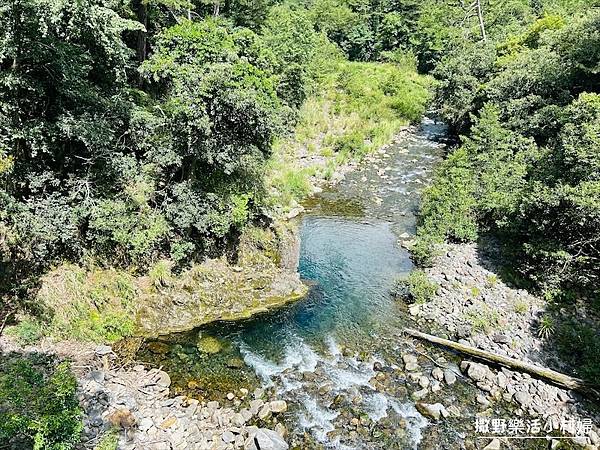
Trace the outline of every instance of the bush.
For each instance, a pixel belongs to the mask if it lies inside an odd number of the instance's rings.
[[[39,341],[44,336],[44,328],[42,323],[35,319],[27,317],[25,317],[16,325],[6,331],[15,336],[19,342],[25,345],[30,345]]]
[[[15,356],[0,356],[0,446],[11,448],[31,448],[35,450],[65,450],[73,448],[78,444],[83,427],[80,411],[76,394],[77,382],[66,363],[58,363],[41,356],[33,355],[26,358]]]
[[[118,450],[119,438],[120,432],[116,429],[111,429],[106,432],[102,437],[98,443],[94,448],[94,450]]]
[[[400,280],[396,289],[396,295],[402,296],[415,303],[422,304],[427,302],[433,299],[439,286],[434,282],[432,282],[424,271],[420,270],[413,270],[406,279]]]
[[[590,325],[574,319],[570,319],[559,325],[550,338],[550,343],[558,349],[559,353],[575,370],[577,375],[593,383],[600,379],[600,336],[597,329]]]
[[[435,173],[433,184],[423,192],[417,239],[417,259],[423,260],[427,259],[433,245],[446,239],[461,241],[472,241],[476,239],[478,233],[477,216],[477,202],[475,197],[476,187],[476,179],[468,153],[465,148],[460,148],[452,153],[440,166]]]

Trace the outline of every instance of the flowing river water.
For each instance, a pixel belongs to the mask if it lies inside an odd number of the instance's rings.
[[[445,126],[426,118],[418,129],[403,134],[397,142],[369,157],[334,188],[326,190],[305,204],[306,212],[300,219],[301,243],[299,270],[301,277],[312,285],[308,297],[292,306],[242,323],[217,325],[155,341],[140,352],[140,359],[158,364],[171,373],[176,389],[185,392],[196,389],[210,396],[210,392],[225,392],[232,386],[263,386],[291,404],[286,421],[294,424],[291,435],[328,448],[416,448],[422,440],[428,421],[416,411],[400,372],[403,342],[398,333],[407,322],[407,312],[391,294],[395,281],[410,272],[412,265],[408,252],[398,242],[413,235],[420,193],[431,175],[434,164],[442,157],[442,145],[438,140],[445,135]],[[208,356],[199,355],[194,343],[198,333],[217,338],[225,348],[220,353]],[[373,388],[374,365],[388,368],[386,389]],[[347,426],[356,416],[364,426],[358,431]]]

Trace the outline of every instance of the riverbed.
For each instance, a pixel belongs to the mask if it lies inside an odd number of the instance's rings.
[[[307,201],[304,214],[298,218],[301,238],[299,274],[311,287],[308,297],[295,305],[242,323],[216,325],[180,335],[165,337],[146,345],[138,355],[142,361],[159,365],[169,372],[177,393],[190,393],[210,398],[219,398],[233,386],[264,387],[291,404],[287,419],[290,441],[331,448],[416,448],[423,439],[423,431],[430,423],[416,409],[405,386],[405,373],[401,370],[402,356],[398,334],[409,318],[406,309],[391,295],[395,284],[413,269],[408,252],[399,244],[414,234],[420,193],[429,181],[435,164],[443,155],[444,126],[426,117],[419,127],[406,132],[394,143],[365,158],[343,181]],[[203,351],[197,349],[198,337],[218,342],[218,349]]]

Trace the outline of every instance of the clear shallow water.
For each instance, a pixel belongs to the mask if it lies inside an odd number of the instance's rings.
[[[336,187],[307,202],[307,212],[301,220],[301,245],[299,273],[313,285],[307,298],[288,308],[243,323],[214,326],[203,331],[231,343],[227,354],[222,357],[224,364],[230,355],[240,355],[253,376],[265,386],[270,386],[277,391],[279,397],[289,401],[296,425],[291,435],[300,435],[305,431],[327,448],[412,448],[420,441],[421,430],[427,424],[401,390],[398,395],[378,392],[371,387],[370,381],[375,374],[372,364],[395,349],[396,333],[405,321],[404,314],[390,295],[394,282],[413,268],[408,253],[397,244],[414,233],[419,194],[429,178],[434,164],[441,156],[441,147],[435,139],[444,135],[444,127],[426,118],[420,129],[369,158]],[[345,415],[350,408],[352,416],[368,417],[374,431],[382,420],[388,429],[398,428],[399,434],[390,437],[393,446],[374,443],[373,436],[349,436],[334,431],[347,422]],[[181,345],[180,358],[195,351],[193,347]]]

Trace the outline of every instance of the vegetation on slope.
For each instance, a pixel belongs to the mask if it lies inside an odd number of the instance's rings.
[[[552,297],[579,294],[592,298],[599,295],[598,284],[600,273],[600,168],[600,100],[597,71],[600,60],[599,14],[592,10],[585,14],[561,17],[545,15],[519,33],[496,42],[471,45],[448,56],[435,70],[440,82],[440,103],[444,114],[452,126],[466,134],[461,143],[439,169],[435,183],[425,194],[416,256],[425,263],[431,254],[432,244],[446,238],[466,241],[476,239],[478,233],[490,231],[502,236],[507,250],[513,252],[518,272]]]
[[[240,237],[249,225],[263,226],[273,216],[310,192],[310,176],[329,178],[337,166],[386,143],[401,126],[420,117],[429,98],[427,78],[417,75],[414,65],[347,62],[341,49],[317,28],[312,9],[291,4],[263,5],[252,10],[252,20],[242,19],[249,5],[225,6],[217,16],[212,9],[186,2],[148,2],[144,18],[136,7],[92,0],[72,4],[56,0],[22,0],[1,10],[2,20],[11,25],[1,41],[0,114],[0,229],[2,233],[1,289],[4,315],[22,319],[17,332],[26,342],[45,335],[109,342],[136,331],[130,316],[142,306],[138,280],[162,265],[171,266],[174,276],[187,269],[200,270],[205,259],[226,256],[230,263],[240,259]],[[323,157],[319,164],[304,167],[298,164],[302,151]]]
[[[279,208],[292,206],[312,191],[312,178],[330,180],[338,166],[356,160],[388,143],[401,128],[421,117],[430,98],[430,78],[416,74],[415,67],[388,63],[354,62],[340,60],[334,63],[320,80],[314,94],[309,97],[300,108],[298,122],[292,135],[279,139],[275,142],[273,155],[269,161],[267,175],[271,192],[270,205]]]

